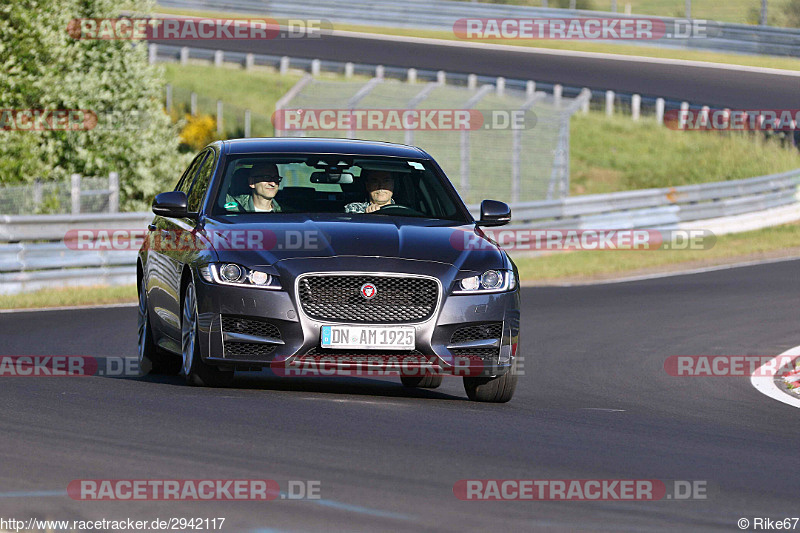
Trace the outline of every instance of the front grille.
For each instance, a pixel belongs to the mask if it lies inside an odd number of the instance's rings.
[[[321,276],[307,276],[300,279],[298,286],[298,297],[304,312],[313,319],[338,321],[356,323],[403,323],[423,321],[434,315],[438,298],[438,283],[433,279],[408,276],[403,277],[372,275],[325,275]],[[376,295],[371,299],[365,299],[361,293],[361,287],[367,283],[373,283],[376,288]]]
[[[450,343],[452,344],[487,339],[501,339],[502,335],[502,321],[493,323],[474,325],[462,327],[456,330],[452,335]],[[500,347],[493,348],[459,348],[450,350],[453,355],[460,356],[475,356],[484,359],[489,359],[499,357]]]
[[[276,347],[275,345],[260,344],[256,343],[236,342],[229,342],[225,344],[225,358],[242,359],[258,359],[269,356],[275,351]]]
[[[235,333],[239,333],[264,337],[269,337],[279,339],[281,338],[280,330],[274,325],[268,322],[249,318],[244,318],[222,315],[222,330],[226,332]]]
[[[222,332],[236,333],[281,339],[280,330],[273,324],[260,320],[222,315]],[[277,349],[277,345],[234,341],[224,343],[225,358],[258,360],[269,356]]]

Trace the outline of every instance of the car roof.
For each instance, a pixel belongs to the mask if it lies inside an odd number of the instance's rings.
[[[273,153],[307,153],[399,157],[413,159],[432,159],[426,152],[416,147],[386,142],[345,139],[319,138],[293,138],[278,137],[274,138],[247,138],[221,141],[223,154]]]

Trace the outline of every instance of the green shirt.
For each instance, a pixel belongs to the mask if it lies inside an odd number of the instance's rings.
[[[246,212],[250,213],[257,212],[255,208],[251,194],[246,194],[235,196],[228,195],[227,193],[224,207],[227,211],[236,212]],[[273,197],[272,203],[272,212],[281,212],[281,208]]]

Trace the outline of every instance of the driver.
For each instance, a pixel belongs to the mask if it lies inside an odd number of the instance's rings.
[[[364,202],[353,202],[345,206],[345,213],[371,213],[376,211],[387,205],[395,204],[393,197],[395,181],[391,173],[387,171],[365,169],[361,174],[361,178],[365,180],[365,185],[368,196],[368,201]]]

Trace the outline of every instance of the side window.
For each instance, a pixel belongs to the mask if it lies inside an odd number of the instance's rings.
[[[199,165],[202,161],[206,154],[206,152],[204,151],[199,154],[195,158],[184,173],[175,188],[175,191],[182,191],[188,194],[192,184],[193,178]]]
[[[215,152],[209,149],[208,155],[203,162],[199,170],[188,195],[188,207],[190,212],[197,212],[199,209],[208,187],[216,162]]]

